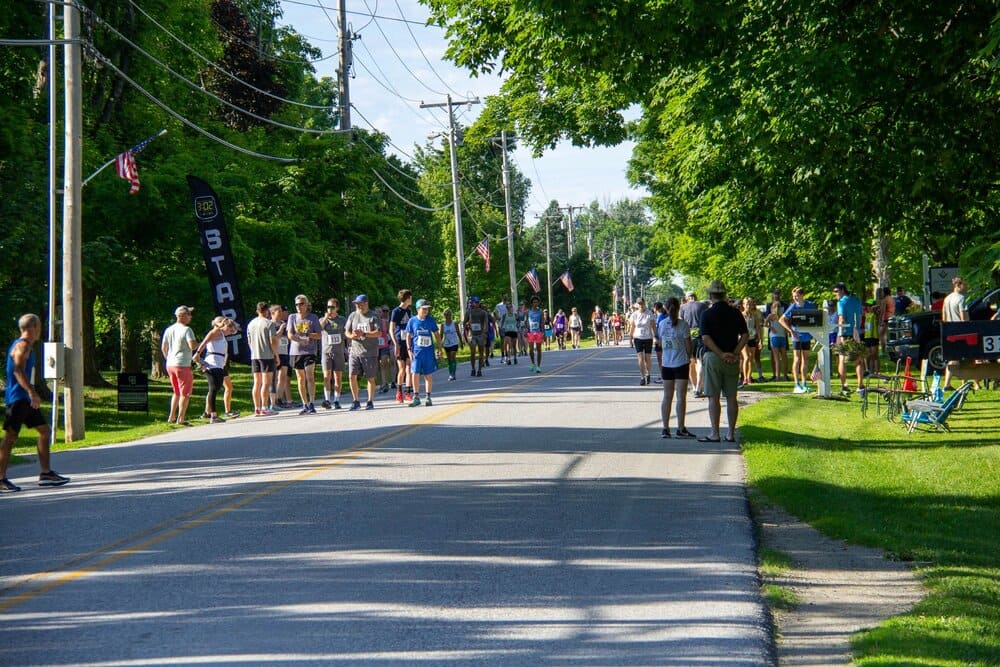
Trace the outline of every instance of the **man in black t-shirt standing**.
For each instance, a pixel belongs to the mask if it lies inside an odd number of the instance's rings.
[[[708,436],[698,438],[700,442],[720,442],[721,394],[726,396],[728,431],[725,442],[735,442],[738,412],[737,391],[741,353],[748,340],[748,332],[744,315],[728,304],[726,287],[720,280],[714,280],[708,289],[711,305],[702,315],[700,333],[705,349],[703,357],[704,391],[709,404],[710,432]]]

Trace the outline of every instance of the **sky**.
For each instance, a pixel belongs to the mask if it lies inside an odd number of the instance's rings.
[[[421,109],[419,104],[444,102],[450,93],[453,100],[477,98],[481,101],[499,91],[500,79],[495,75],[474,78],[443,58],[447,46],[442,29],[423,25],[429,13],[415,0],[345,0],[349,28],[362,36],[354,42],[354,65],[350,82],[353,126],[379,130],[388,135],[393,145],[388,148],[406,160],[414,145],[425,145],[429,135],[447,128],[446,109]],[[522,147],[513,152],[513,163],[532,184],[525,221],[530,225],[554,198],[562,205],[585,206],[596,200],[601,206],[623,199],[637,199],[646,195],[645,190],[630,188],[625,173],[632,146],[631,142],[610,148],[576,148],[564,142],[537,159]],[[314,64],[318,76],[334,76],[338,63],[337,0],[282,0],[283,17],[278,21],[295,29],[330,58]],[[469,125],[482,109],[482,104],[459,107],[456,115],[457,123]]]

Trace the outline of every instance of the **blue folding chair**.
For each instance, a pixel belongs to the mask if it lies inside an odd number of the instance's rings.
[[[906,402],[906,411],[901,416],[902,422],[907,425],[908,432],[912,433],[918,424],[926,424],[932,426],[937,430],[950,431],[947,421],[951,413],[961,408],[965,401],[968,393],[973,389],[973,382],[966,380],[953,394],[943,401],[921,400],[913,400]]]

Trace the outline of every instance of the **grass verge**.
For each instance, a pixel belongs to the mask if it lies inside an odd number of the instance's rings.
[[[748,407],[741,413],[741,429],[750,485],[772,501],[832,537],[883,549],[896,558],[914,562],[930,593],[915,609],[854,637],[855,658],[859,665],[1000,665],[1000,417],[1000,391],[981,391],[971,396],[962,411],[951,415],[952,433],[918,432],[909,436],[901,425],[870,414],[863,420],[856,397],[848,402],[818,401],[799,396],[777,396]]]

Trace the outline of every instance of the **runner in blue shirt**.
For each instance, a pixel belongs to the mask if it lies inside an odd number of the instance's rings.
[[[837,299],[837,322],[838,326],[836,342],[841,343],[850,338],[861,342],[861,337],[863,321],[863,305],[858,297],[848,292],[845,283],[838,283],[832,288]],[[841,395],[846,397],[849,393],[846,377],[846,355],[839,355],[838,370],[842,386]],[[855,366],[858,392],[863,392],[864,355],[856,355]]]
[[[416,302],[417,315],[409,319],[406,326],[406,345],[412,359],[411,366],[413,399],[409,404],[410,408],[421,405],[419,383],[421,375],[425,377],[426,393],[426,405],[432,406],[432,394],[433,374],[437,369],[436,357],[441,355],[441,335],[436,320],[429,314],[431,303],[427,300],[421,299]]]
[[[810,301],[804,300],[804,291],[802,287],[796,287],[792,289],[793,302],[785,311],[779,321],[791,337],[793,354],[792,374],[795,385],[794,393],[799,394],[808,393],[810,390],[807,384],[809,370],[808,365],[812,339],[810,334],[798,331],[796,327],[790,324],[791,314],[798,309],[815,309],[815,305]]]
[[[541,373],[542,344],[544,341],[544,334],[542,320],[542,312],[539,308],[540,298],[534,295],[530,300],[530,308],[526,313],[525,319],[526,329],[526,341],[528,346],[531,363],[529,370],[530,372]]]

